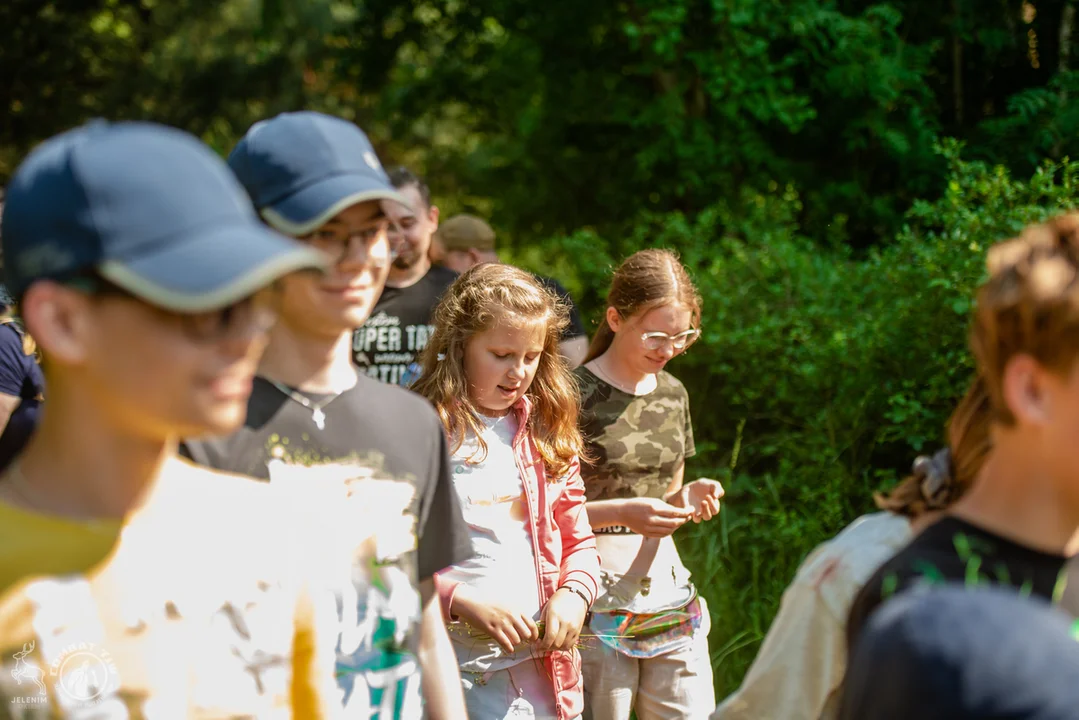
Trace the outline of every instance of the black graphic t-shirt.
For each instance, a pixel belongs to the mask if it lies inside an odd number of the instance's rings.
[[[347,711],[357,717],[418,718],[421,713],[420,677],[417,658],[421,612],[419,581],[472,556],[471,542],[451,480],[445,435],[436,414],[423,398],[361,375],[356,386],[335,398],[303,393],[313,407],[306,407],[264,378],[256,378],[244,427],[228,437],[184,442],[182,453],[199,464],[294,487],[308,481],[313,488],[331,479],[349,485],[362,516],[355,519],[358,530],[373,533],[362,545],[372,555],[353,571],[354,596],[341,598],[342,628],[338,651],[338,684],[343,688]],[[312,410],[321,406],[321,418]]]
[[[561,341],[566,341],[581,337],[586,337],[587,333],[578,308],[574,302],[568,290],[553,278],[533,273],[537,280],[569,306],[569,323],[562,333]]]
[[[369,376],[394,385],[409,385],[415,378],[417,368],[415,364],[434,330],[431,320],[435,308],[445,291],[457,277],[457,273],[444,267],[433,266],[425,276],[411,286],[403,288],[386,287],[365,324],[354,333],[353,356],[357,365]]]
[[[1035,550],[989,532],[956,517],[945,516],[922,532],[905,548],[879,568],[858,594],[852,606],[847,625],[848,649],[853,649],[871,614],[886,600],[905,589],[921,584],[963,583],[967,587],[989,585],[1013,587],[1022,595],[1028,595],[1054,600],[1063,590],[1065,557]]]

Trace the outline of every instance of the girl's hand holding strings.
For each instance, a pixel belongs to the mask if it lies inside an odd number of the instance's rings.
[[[678,507],[658,498],[641,497],[625,500],[621,512],[623,524],[635,532],[649,538],[659,538],[669,536],[692,517],[693,509],[685,507]]]
[[[682,486],[673,502],[692,511],[692,519],[697,523],[709,520],[719,514],[720,506],[720,501],[725,492],[720,483],[712,479],[702,478]]]
[[[554,650],[569,650],[576,646],[588,609],[584,599],[575,592],[564,588],[556,591],[542,611],[544,626],[544,635],[536,647],[542,652]]]
[[[455,593],[452,604],[452,613],[475,629],[481,631],[491,637],[508,653],[512,653],[518,646],[538,640],[540,635],[536,622],[530,617],[522,613],[508,610],[499,606],[486,603],[472,596],[471,590],[466,585],[460,585]]]

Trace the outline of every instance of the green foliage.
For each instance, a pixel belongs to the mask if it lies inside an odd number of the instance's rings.
[[[729,498],[720,520],[683,531],[682,547],[715,612],[712,646],[720,694],[733,690],[774,614],[781,593],[806,551],[870,507],[869,495],[908,468],[913,455],[939,444],[943,422],[970,377],[965,338],[986,245],[1072,202],[1075,167],[1066,157],[1079,157],[1079,81],[1072,67],[1075,10],[1070,0],[632,0],[617,2],[484,0],[8,0],[0,4],[0,183],[35,143],[93,117],[152,119],[188,129],[224,155],[253,122],[287,109],[318,108],[355,121],[367,130],[386,163],[406,162],[427,175],[445,215],[468,209],[490,218],[514,260],[562,278],[595,323],[613,264],[638,247],[677,247],[698,280],[705,301],[704,338],[671,368],[691,387],[700,455],[689,471],[725,480]]]
[[[469,3],[469,22],[458,14],[442,26],[436,57],[418,46],[408,54],[425,60],[401,68],[409,73],[393,83],[407,87],[388,96],[381,112],[393,119],[396,136],[431,140],[430,131],[466,104],[471,141],[437,147],[436,160],[469,195],[492,198],[495,223],[517,236],[534,237],[588,225],[617,235],[640,211],[697,213],[722,197],[735,200],[743,183],[763,185],[774,177],[816,188],[808,196],[810,221],[828,224],[840,204],[861,230],[894,221],[911,198],[876,192],[878,183],[922,187],[934,171],[931,148],[936,125],[926,108],[931,102],[921,78],[930,54],[900,42],[901,15],[885,4],[848,14],[821,0],[774,2],[651,0],[621,4],[561,2],[530,4],[509,0]]]
[[[920,452],[932,452],[942,443],[944,422],[971,379],[972,366],[966,344],[973,292],[983,275],[986,247],[1074,203],[1079,164],[1044,164],[1029,181],[1015,180],[1004,168],[960,160],[958,143],[949,142],[938,148],[949,172],[944,191],[936,201],[915,203],[893,243],[860,258],[839,246],[825,250],[802,235],[797,222],[800,198],[790,187],[762,193],[745,191],[738,204],[719,203],[691,220],[678,213],[642,218],[635,233],[608,242],[592,232],[550,239],[538,248],[548,262],[568,252],[580,287],[606,288],[612,260],[644,246],[675,247],[693,273],[704,300],[703,338],[670,368],[690,390],[699,455],[689,466],[688,476],[714,477],[724,482],[728,494],[720,520],[681,532],[682,552],[711,606],[715,621],[711,643],[720,697],[735,689],[775,613],[783,590],[806,552],[872,507],[871,492],[891,485]],[[585,294],[587,316],[599,318],[603,299]]]
[[[609,237],[632,232],[641,213],[697,215],[721,201],[736,207],[746,186],[794,185],[802,198],[795,219],[807,237],[866,248],[894,235],[913,199],[935,193],[946,169],[932,151],[940,131],[970,143],[972,156],[1031,171],[1044,155],[1058,160],[1075,151],[1076,87],[1060,38],[1072,37],[1067,3],[1050,0],[951,0],[948,10],[929,0],[638,0],[620,3],[427,0],[11,0],[0,7],[0,59],[11,80],[0,92],[0,181],[35,142],[94,116],[155,119],[190,130],[224,153],[254,121],[285,109],[323,109],[358,121],[372,136],[386,161],[406,161],[427,174],[449,210],[479,210],[515,244],[589,227]]]

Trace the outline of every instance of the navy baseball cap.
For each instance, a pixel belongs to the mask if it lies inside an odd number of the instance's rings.
[[[47,278],[63,282],[90,270],[152,305],[179,312],[199,312],[223,307],[248,296],[294,270],[326,266],[324,254],[264,227],[245,193],[224,162],[196,138],[176,129],[148,123],[111,123],[96,121],[48,140],[26,157],[7,187],[2,220],[2,243],[5,275],[10,293],[19,300],[33,282]]]
[[[955,584],[906,591],[885,603],[873,614],[849,662],[840,714],[841,720],[969,720],[995,718],[1013,720],[1069,720],[1079,715],[1079,645],[1073,633],[1073,619],[1041,598],[1021,596],[1017,588],[991,587],[969,588]]]
[[[252,126],[229,156],[228,162],[267,223],[280,231],[293,236],[303,236],[315,230],[343,210],[360,202],[388,199],[408,205],[408,201],[394,188],[366,135],[354,123],[320,113],[306,111],[281,114]]]

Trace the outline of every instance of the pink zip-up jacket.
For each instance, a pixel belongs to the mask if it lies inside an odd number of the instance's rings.
[[[549,482],[543,461],[529,431],[528,420],[532,402],[526,396],[513,407],[520,427],[513,441],[513,450],[523,482],[534,549],[541,606],[545,606],[557,589],[568,582],[588,595],[590,605],[595,600],[600,572],[600,560],[595,538],[585,510],[585,488],[576,459],[564,477]],[[560,720],[575,718],[583,712],[584,704],[580,653],[574,650],[550,652],[545,656],[545,667],[552,682]],[[459,583],[445,578],[436,572],[434,579],[445,619],[452,620],[451,605]]]

